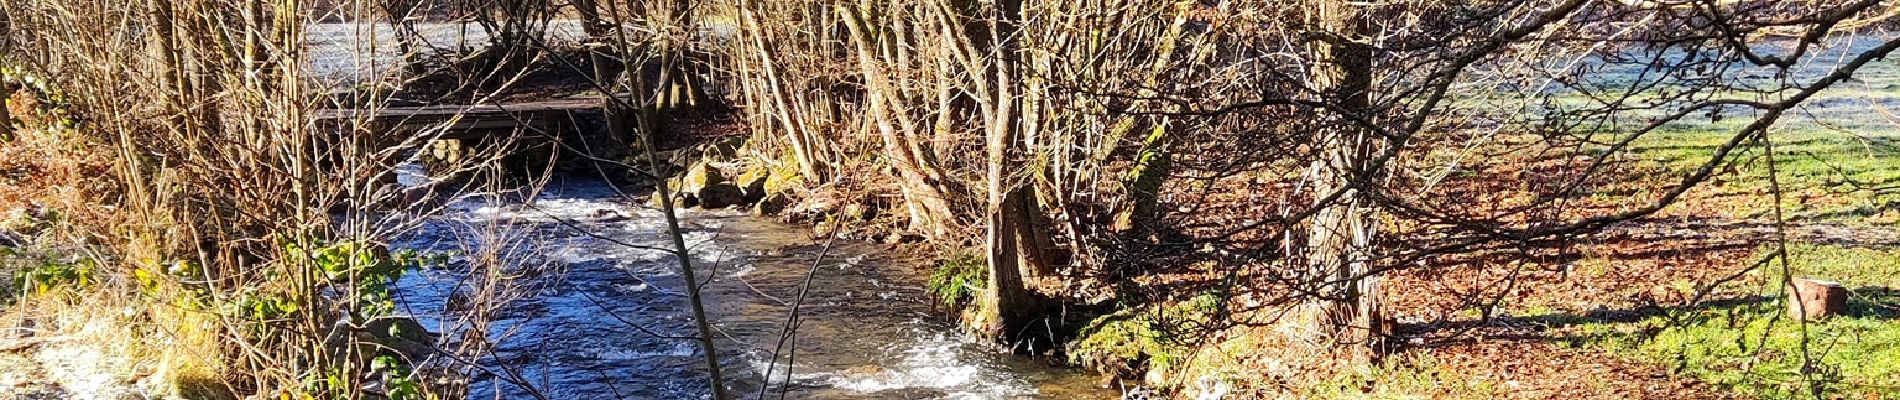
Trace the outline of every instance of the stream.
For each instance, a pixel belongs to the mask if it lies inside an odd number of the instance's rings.
[[[444,268],[413,271],[397,283],[401,307],[434,332],[461,325],[469,287],[467,255],[487,253],[505,261],[515,296],[494,313],[486,330],[494,351],[470,378],[469,398],[536,399],[688,399],[709,397],[704,362],[696,341],[682,338],[696,334],[675,258],[657,247],[671,246],[662,215],[602,181],[570,180],[554,182],[529,202],[464,197],[396,247],[463,254]],[[811,271],[811,288],[802,305],[789,374],[782,355],[765,397],[817,399],[1096,399],[1117,397],[1086,371],[1052,367],[1045,361],[996,353],[988,346],[961,333],[929,304],[920,263],[894,255],[886,245],[838,240],[828,249],[805,230],[733,210],[715,211],[686,210],[680,214],[699,277],[713,277],[705,287],[706,303],[717,333],[722,365],[736,398],[757,398],[791,304]],[[811,263],[822,252],[827,254],[816,270]]]

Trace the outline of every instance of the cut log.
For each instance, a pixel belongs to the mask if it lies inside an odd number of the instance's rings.
[[[1790,285],[1790,299],[1787,303],[1790,316],[1799,320],[1814,321],[1845,313],[1847,309],[1848,292],[1839,282],[1804,278],[1795,278]]]

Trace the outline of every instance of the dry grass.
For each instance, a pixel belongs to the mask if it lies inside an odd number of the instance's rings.
[[[127,5],[104,1],[18,1],[0,5],[0,15],[13,29],[0,45],[0,63],[14,92],[6,105],[13,124],[0,139],[0,240],[0,268],[13,282],[6,314],[12,342],[34,352],[51,377],[73,391],[129,391],[144,396],[362,398],[366,382],[379,381],[391,398],[418,398],[460,388],[419,384],[467,366],[445,363],[425,372],[420,358],[378,361],[382,338],[342,330],[393,315],[388,285],[415,261],[391,253],[384,243],[416,226],[429,211],[386,213],[380,208],[405,196],[390,183],[399,161],[437,136],[418,135],[392,141],[388,131],[358,119],[320,127],[306,119],[331,101],[301,76],[306,11],[294,5],[205,0]],[[505,304],[506,281],[482,279],[498,274],[493,258],[472,261],[477,276],[463,330],[481,328],[485,310]],[[498,155],[484,153],[446,169],[479,176]],[[426,355],[471,359],[483,348],[464,346]],[[489,153],[510,148],[505,136]],[[155,32],[148,37],[124,34],[132,31]]]

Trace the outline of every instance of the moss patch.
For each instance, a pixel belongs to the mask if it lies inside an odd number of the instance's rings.
[[[1070,346],[1068,356],[1072,362],[1100,371],[1126,376],[1142,371],[1151,371],[1162,376],[1183,368],[1193,358],[1203,330],[1199,329],[1212,321],[1219,310],[1221,299],[1211,294],[1204,294],[1182,302],[1119,311],[1094,319],[1078,333],[1079,338]],[[1172,384],[1173,379],[1149,379],[1151,385],[1164,386]]]

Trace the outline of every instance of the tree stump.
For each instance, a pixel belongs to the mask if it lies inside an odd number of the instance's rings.
[[[1789,286],[1790,294],[1788,304],[1789,315],[1798,320],[1815,321],[1846,312],[1848,295],[1846,288],[1838,282],[1803,278],[1795,278]]]

